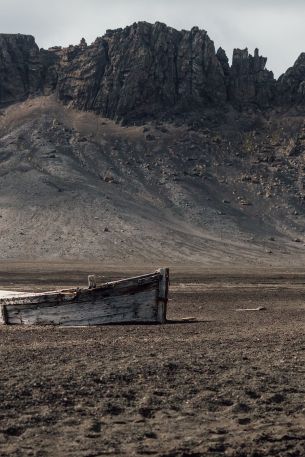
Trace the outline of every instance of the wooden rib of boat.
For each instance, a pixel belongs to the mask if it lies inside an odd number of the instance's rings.
[[[20,293],[16,292],[6,293],[0,300],[0,324],[9,325],[49,325],[72,326],[83,326],[125,323],[165,323],[168,297],[169,271],[166,267],[154,273],[107,283],[97,287],[81,289],[72,289],[41,293]],[[92,287],[92,277],[88,278]]]

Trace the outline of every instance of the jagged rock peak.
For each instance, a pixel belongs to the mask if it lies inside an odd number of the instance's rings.
[[[278,85],[278,95],[281,103],[288,104],[304,104],[305,100],[305,53],[301,53],[300,55],[292,67],[291,67],[279,78]]]
[[[267,58],[259,55],[259,51],[257,47],[254,52],[254,56],[248,53],[248,48],[243,49],[233,49],[232,67],[237,66],[243,67],[245,69],[252,66],[254,71],[261,71],[265,70],[266,65],[267,61]]]
[[[85,39],[86,38],[82,38],[80,42],[79,46],[84,49],[87,47],[87,43]]]
[[[212,107],[222,109],[227,103],[241,110],[250,106],[262,109],[278,106],[282,104],[305,104],[305,53],[302,53],[295,63],[277,82],[272,72],[266,69],[267,59],[259,54],[258,48],[252,56],[247,49],[234,49],[231,68],[225,51],[220,47],[215,53],[214,44],[205,30],[195,27],[190,30],[177,30],[162,23],[137,22],[129,26],[107,31],[105,35],[97,39],[88,46],[84,37],[77,46],[71,45],[67,48],[55,47],[45,50],[39,50],[32,35],[0,34],[0,105],[13,103],[34,95],[55,93],[62,102],[81,110],[90,110],[110,118],[130,122],[158,116],[164,117],[192,112],[200,112]]]
[[[92,110],[110,118],[136,120],[134,119],[149,117],[172,111],[201,110],[212,104],[222,104],[226,102],[227,96],[224,71],[216,55],[214,45],[205,31],[195,28],[190,31],[178,31],[159,22],[152,24],[145,22],[139,22],[125,28],[106,32],[106,35],[84,49],[75,46],[68,51],[62,51],[56,65],[56,71],[58,75],[57,92],[59,99],[79,109]]]
[[[259,55],[259,50],[255,49],[253,57],[249,52],[247,48],[243,49],[234,49],[233,54],[232,65],[230,71],[229,98],[234,105],[240,107],[251,104],[263,108],[269,107],[274,100],[276,83],[273,73],[266,69],[267,58],[263,57]]]
[[[222,47],[219,47],[216,54],[217,57],[222,66],[224,74],[227,77],[229,77],[230,71],[229,59],[228,58],[225,51]]]

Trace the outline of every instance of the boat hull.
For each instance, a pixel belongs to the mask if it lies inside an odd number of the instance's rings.
[[[50,325],[73,326],[83,326],[124,323],[166,323],[166,315],[168,295],[169,273],[168,269],[160,269],[154,273],[104,284],[104,285],[91,289],[72,289],[64,291],[33,294],[22,294],[0,300],[0,323],[8,325]]]

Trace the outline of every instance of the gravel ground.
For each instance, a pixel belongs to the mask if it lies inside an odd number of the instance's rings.
[[[300,273],[258,272],[253,273],[192,271],[185,273],[175,268],[172,275],[171,298],[169,306],[169,324],[161,326],[113,326],[75,329],[2,327],[0,331],[0,456],[73,456],[132,455],[180,456],[303,456],[305,452],[304,368],[305,364],[305,281]],[[5,287],[28,288],[31,277],[37,289],[56,285],[56,273],[46,267],[37,274],[39,268],[22,276],[13,266]],[[68,285],[78,284],[84,274],[71,269],[62,280]],[[259,306],[267,309],[257,312],[237,312],[236,308],[254,308]],[[106,280],[123,274],[113,269],[111,273],[99,272]],[[182,323],[183,317],[196,317],[195,323]],[[8,277],[2,266],[0,280]]]

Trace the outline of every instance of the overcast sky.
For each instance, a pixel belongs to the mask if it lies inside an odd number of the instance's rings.
[[[278,76],[294,63],[299,54],[305,50],[305,0],[51,0],[0,0],[0,33],[25,33],[34,35],[39,46],[46,48],[57,45],[77,44],[83,36],[90,43],[98,36],[103,35],[107,29],[122,27],[143,19],[150,22],[160,21],[179,29],[189,29],[195,25],[206,30],[215,43],[216,48],[221,45],[226,51],[230,59],[234,47],[244,48],[248,47],[251,54],[256,46],[264,56],[268,57],[267,67]]]

